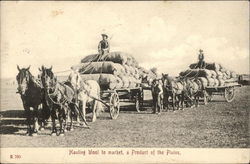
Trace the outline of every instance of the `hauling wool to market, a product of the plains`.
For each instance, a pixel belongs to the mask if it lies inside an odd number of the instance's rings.
[[[194,78],[198,78],[202,83],[204,87],[211,87],[226,86],[232,84],[236,84],[238,80],[238,76],[234,71],[230,71],[224,67],[220,64],[216,63],[206,63],[205,65],[205,69],[197,69],[197,63],[195,63],[190,65],[188,70],[182,72],[181,71],[179,75],[183,77]]]
[[[80,64],[71,67],[74,69],[77,69],[81,75],[83,80],[95,80],[100,84],[101,88],[105,90],[109,89],[113,89],[132,88],[140,86],[141,82],[141,79],[147,76],[154,78],[155,74],[139,66],[138,62],[137,62],[133,56],[127,53],[121,52],[111,52],[104,55],[99,59],[98,54],[88,55],[82,59]]]

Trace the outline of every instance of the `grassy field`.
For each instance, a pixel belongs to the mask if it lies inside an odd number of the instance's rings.
[[[77,128],[72,132],[67,132],[64,137],[54,137],[50,136],[50,128],[45,129],[36,137],[25,136],[25,125],[21,100],[19,95],[15,95],[16,87],[12,85],[5,85],[1,90],[1,114],[2,116],[0,133],[1,135],[1,147],[154,147],[205,148],[216,148],[220,147],[225,148],[249,148],[249,123],[250,87],[242,87],[237,89],[235,100],[230,103],[225,102],[223,98],[219,97],[215,97],[213,101],[206,106],[202,105],[198,108],[186,109],[184,111],[170,112],[164,112],[160,115],[151,114],[152,110],[149,104],[142,113],[136,113],[133,105],[125,103],[121,110],[119,117],[115,120],[110,119],[109,113],[105,112],[101,114],[95,123],[90,123],[91,129]],[[150,99],[150,93],[147,93],[147,99]],[[90,120],[91,114],[88,114],[88,120]]]

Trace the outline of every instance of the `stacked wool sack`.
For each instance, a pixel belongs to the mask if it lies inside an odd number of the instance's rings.
[[[85,80],[95,80],[100,84],[101,88],[105,90],[107,89],[111,89],[132,88],[137,87],[141,84],[142,73],[138,64],[134,57],[129,54],[122,52],[111,52],[101,57],[103,58],[99,59],[98,58],[98,54],[89,55],[82,59],[80,64],[73,66],[73,69],[78,69],[82,79]]]
[[[206,86],[212,87],[225,86],[229,84],[236,83],[237,83],[238,79],[238,75],[235,72],[227,70],[226,68],[217,63],[206,63],[205,69],[196,69],[197,63],[194,63],[189,66],[190,69],[187,70],[180,73],[180,76],[191,77],[198,77],[198,78],[206,88]]]

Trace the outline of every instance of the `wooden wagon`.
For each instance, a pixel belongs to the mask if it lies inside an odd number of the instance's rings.
[[[139,112],[140,112],[140,108],[143,103],[143,96],[144,98],[143,92],[143,88],[141,87],[136,87],[134,88],[125,88],[109,90],[102,90],[101,93],[101,99],[97,99],[95,100],[99,101],[105,105],[109,111],[110,115],[112,119],[116,119],[118,117],[120,110],[120,100],[125,99],[131,101],[129,102],[134,102],[136,110]]]
[[[205,88],[207,95],[207,100],[210,101],[211,101],[213,96],[215,95],[219,95],[224,96],[225,100],[228,102],[232,102],[234,100],[235,94],[235,89],[236,87],[240,87],[241,85],[237,83],[229,83],[224,86],[210,87],[209,86]]]

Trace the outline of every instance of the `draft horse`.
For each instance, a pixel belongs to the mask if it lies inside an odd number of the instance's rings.
[[[75,97],[78,104],[82,107],[81,110],[84,119],[85,121],[86,109],[87,105],[89,105],[93,114],[92,117],[92,122],[95,122],[97,117],[97,113],[100,111],[103,111],[103,107],[101,102],[97,100],[100,100],[100,95],[101,93],[99,84],[96,81],[92,80],[87,80],[83,81],[78,71],[79,70],[74,70],[72,67],[72,70],[69,76],[67,81],[71,84],[75,92]],[[77,121],[80,122],[80,119],[78,114]]]
[[[199,100],[200,98],[204,98],[204,103],[206,106],[207,102],[207,96],[208,96],[206,91],[202,83],[199,79],[195,78],[193,79],[188,79],[187,82],[187,87],[191,96],[192,96],[193,100],[193,102],[197,108],[199,105]]]
[[[27,68],[22,68],[21,70],[17,64],[17,68],[19,72],[16,77],[17,82],[18,84],[17,93],[19,93],[21,97],[23,104],[24,109],[27,122],[27,135],[37,136],[39,126],[38,122],[40,117],[41,118],[43,123],[44,123],[46,118],[47,120],[49,116],[49,112],[48,107],[46,104],[44,92],[43,88],[42,88],[32,75],[29,70],[30,66]],[[32,129],[32,125],[33,123],[33,127]]]
[[[52,67],[50,68],[46,68],[42,65],[41,74],[41,80],[43,85],[45,89],[45,96],[46,100],[48,103],[51,111],[52,125],[52,136],[59,135],[59,136],[63,136],[67,126],[67,117],[71,112],[75,111],[75,112],[80,114],[77,106],[74,101],[74,91],[71,87],[67,85],[57,81],[57,79],[52,71]],[[59,119],[60,128],[59,129],[59,133],[57,133],[56,123],[56,119]],[[72,122],[71,120],[71,124],[70,127],[73,127]],[[88,127],[86,120],[84,120],[85,123]]]
[[[185,87],[184,81],[179,80],[178,82],[176,79],[172,78],[167,74],[162,74],[162,79],[164,95],[164,107],[167,107],[167,110],[169,110],[169,104],[170,104],[169,100],[170,96],[172,100],[173,111],[175,111],[175,108],[180,109],[180,105],[182,110],[184,107],[184,85]]]

